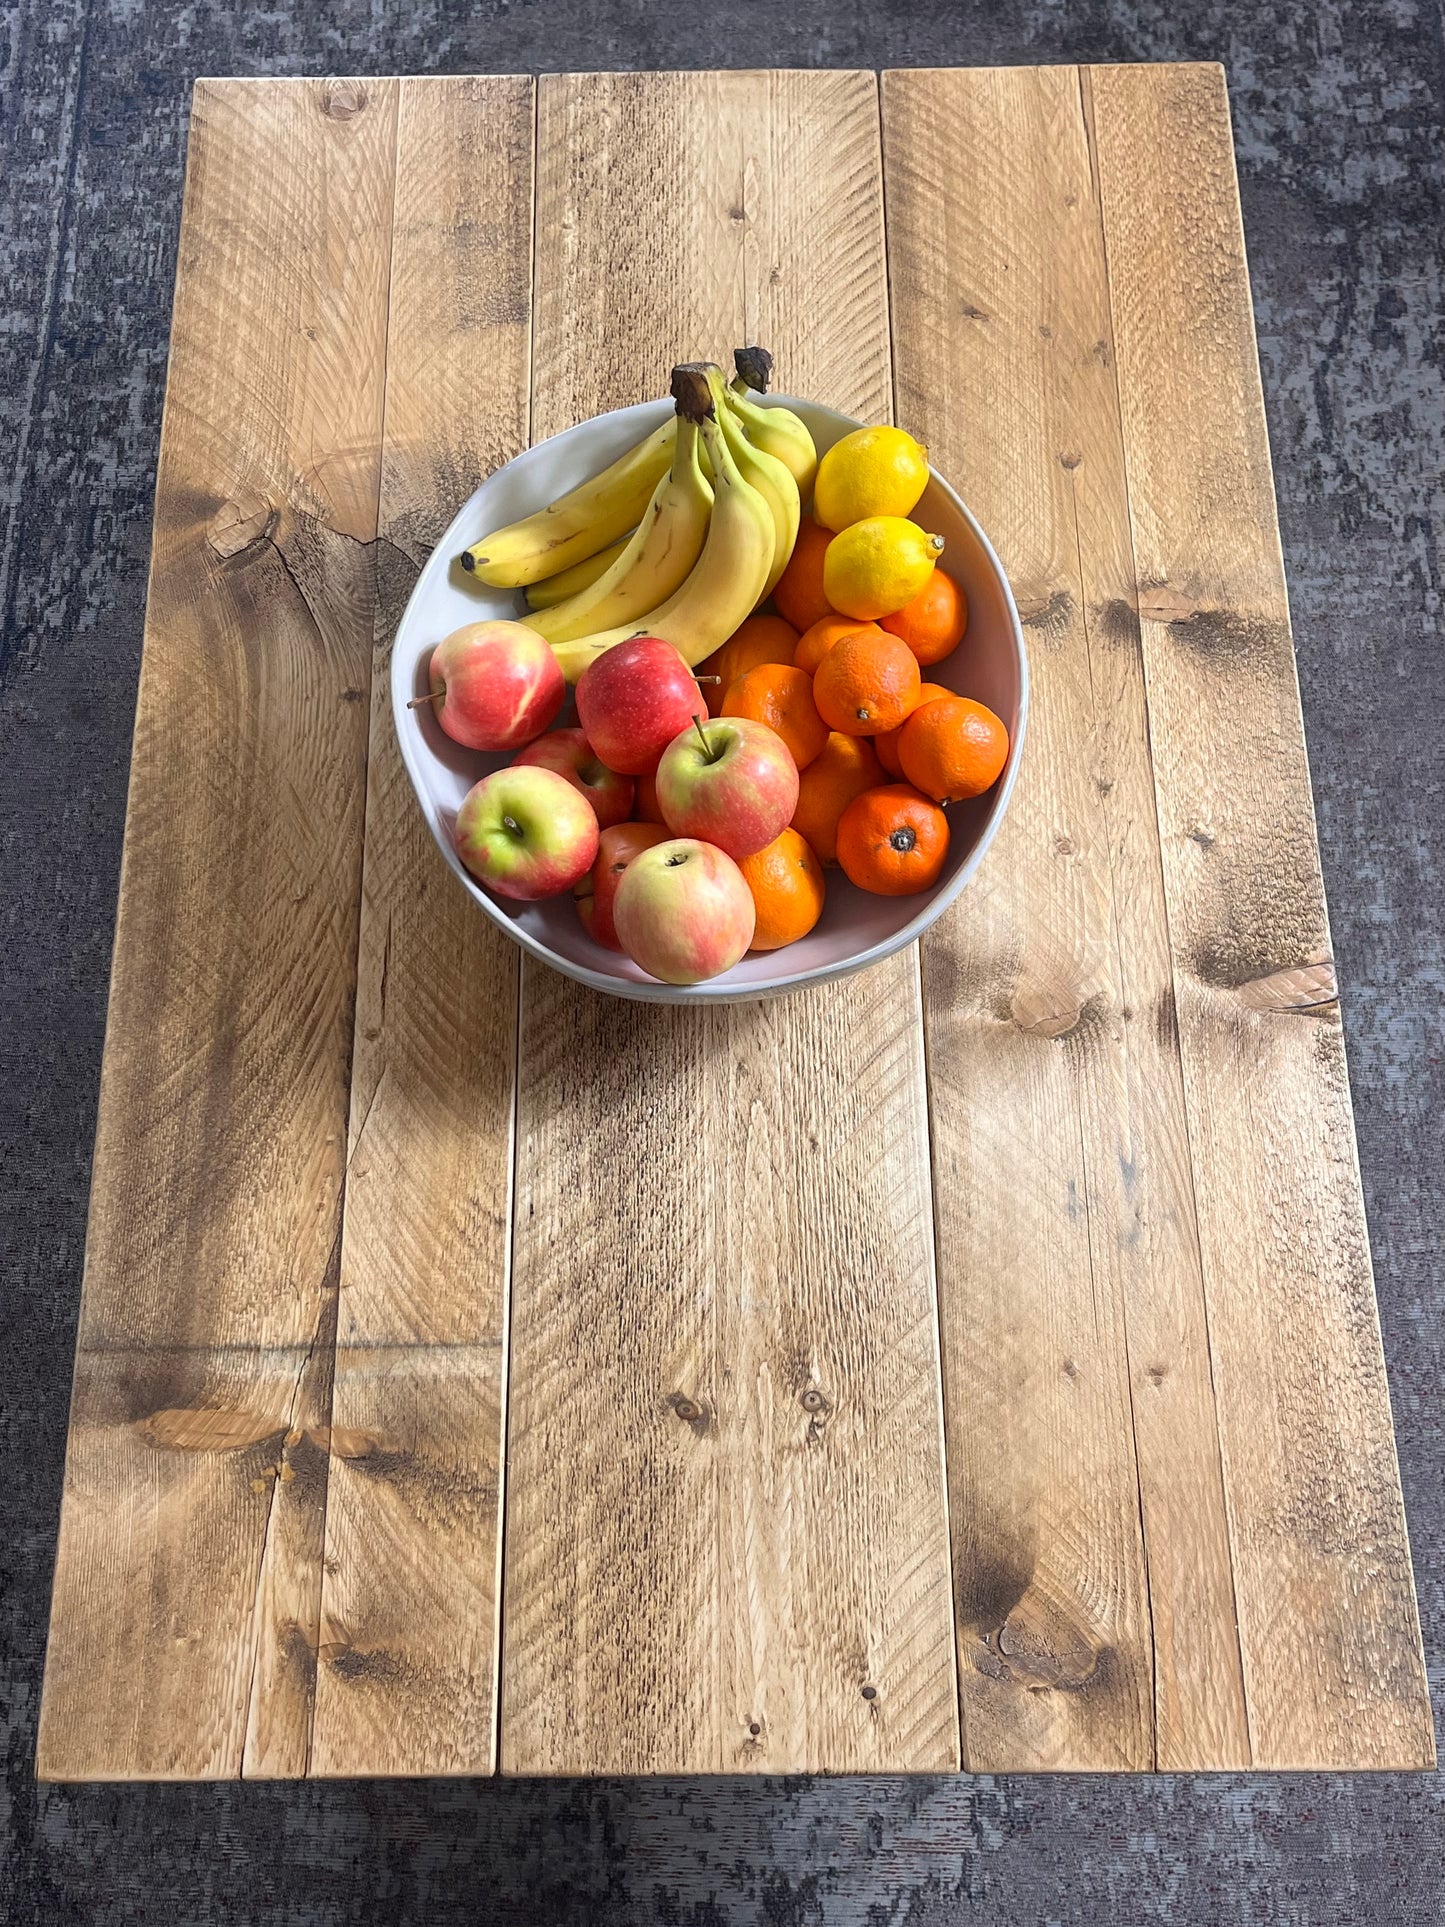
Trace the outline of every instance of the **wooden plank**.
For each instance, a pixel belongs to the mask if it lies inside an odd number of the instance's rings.
[[[888,74],[884,120],[900,413],[979,514],[1012,577],[1028,631],[1034,694],[1024,770],[1008,819],[974,889],[924,945],[939,1249],[966,1760],[979,1768],[1244,1765],[1248,1749],[1177,1044],[1166,1014],[1172,994],[1141,657],[1107,612],[1134,593],[1101,229],[1078,74],[1074,68]]]
[[[471,904],[442,864],[410,789],[390,718],[390,648],[396,622],[422,559],[480,478],[527,446],[534,86],[524,78],[405,80],[400,95],[380,523],[382,593],[373,678],[359,971],[315,1731],[310,1770],[319,1773],[478,1773],[494,1769],[504,1343],[519,951]]]
[[[862,977],[791,1000],[704,1012],[620,1004],[525,965],[520,1059],[500,1762],[509,1773],[950,1768],[958,1759],[917,966],[911,951]],[[760,338],[777,352],[782,384],[876,420],[890,413],[876,88],[872,76],[837,73],[552,77],[540,82],[534,369],[534,436],[663,389],[669,362]]]
[[[1301,721],[1222,70],[1197,67],[1093,69],[1091,78],[1167,903],[1254,1757],[1262,1767],[1419,1767],[1434,1764],[1433,1739],[1398,1480]]]
[[[255,1739],[272,1762],[300,1771],[310,1717],[326,1464],[315,1442],[328,1402],[351,1037],[371,636],[396,87],[367,82],[199,82],[196,89],[71,1422],[37,1770],[43,1778],[217,1777],[239,1773],[253,1698]]]

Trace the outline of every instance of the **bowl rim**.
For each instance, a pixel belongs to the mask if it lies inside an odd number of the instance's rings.
[[[989,537],[952,485],[932,466],[929,473],[968,526],[1002,590],[1019,674],[1018,716],[1004,767],[976,843],[955,874],[927,898],[917,914],[895,933],[846,959],[743,985],[728,984],[729,973],[689,986],[621,979],[561,956],[502,910],[465,869],[429,806],[418,746],[422,739],[407,711],[413,681],[395,645],[438,574],[447,571],[454,551],[465,545],[463,524],[475,495],[498,474],[521,465],[554,442],[601,421],[619,425],[634,417],[641,437],[669,404],[650,400],[592,417],[531,446],[490,472],[463,501],[421,569],[393,634],[390,667],[393,728],[416,802],[445,861],[481,909],[504,933],[540,962],[595,990],[634,1001],[723,1005],[759,1001],[834,981],[875,965],[918,939],[953,903],[976,874],[1004,816],[1016,782],[1027,728],[1030,692],[1028,654],[1012,588]],[[765,406],[784,406],[827,417],[846,432],[868,425],[825,404],[781,394],[754,397]]]

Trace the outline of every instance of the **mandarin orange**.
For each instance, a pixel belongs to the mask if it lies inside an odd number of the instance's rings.
[[[814,699],[820,715],[832,730],[855,736],[874,736],[899,726],[915,708],[921,683],[917,661],[902,640],[885,633],[864,630],[841,638],[825,655],[814,678]]]
[[[904,640],[921,666],[929,666],[942,660],[956,647],[966,631],[969,610],[964,593],[954,580],[940,568],[936,568],[920,593],[900,610],[880,618],[880,627]]]
[[[869,622],[861,622],[855,618],[830,614],[813,623],[799,638],[792,659],[796,666],[811,675],[815,673],[824,657],[835,644],[845,636],[859,632],[882,633],[879,625]]]
[[[636,778],[633,814],[633,821],[661,824],[665,825],[666,821],[657,798],[655,775],[643,775]]]
[[[799,637],[792,625],[776,615],[753,615],[745,620],[727,641],[698,666],[698,676],[717,675],[717,684],[703,684],[711,716],[722,714],[722,702],[730,685],[753,668],[765,663],[791,664]]]
[[[781,615],[800,633],[833,610],[823,591],[823,558],[832,539],[831,533],[806,517],[801,524],[792,555],[773,592],[773,598]]]
[[[819,715],[814,702],[811,677],[795,666],[764,663],[734,681],[727,690],[722,712],[724,716],[746,717],[765,724],[781,736],[800,771],[821,753],[830,731]]]
[[[825,881],[819,860],[802,835],[789,827],[761,851],[738,862],[753,898],[756,912],[752,950],[768,952],[799,940],[816,926],[824,905]]]
[[[907,717],[903,724],[872,739],[881,765],[893,778],[900,778],[903,774],[898,755],[898,745],[902,729],[906,725]],[[955,692],[942,685],[924,681],[920,686],[918,701],[910,715],[931,701],[950,698]]]
[[[1001,720],[984,705],[974,700],[951,695],[947,700],[930,703],[911,713],[899,735],[898,753],[903,775],[916,787],[939,803],[962,800],[982,794],[996,781],[1005,764],[1009,748],[1009,733]]]
[[[837,828],[837,859],[845,874],[857,887],[882,896],[907,896],[931,887],[940,874],[948,850],[949,830],[943,810],[910,785],[898,784],[872,789],[854,799],[843,813]]]
[[[869,740],[832,732],[820,754],[800,775],[799,799],[791,825],[802,834],[822,863],[832,866],[836,861],[836,834],[838,822],[845,809],[860,794],[884,782],[884,773]]]

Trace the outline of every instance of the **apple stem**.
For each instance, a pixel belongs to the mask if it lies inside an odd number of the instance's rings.
[[[520,838],[523,834],[523,830],[514,817],[504,814],[502,821],[503,827],[509,833]]]
[[[712,749],[703,729],[701,718],[694,713],[693,721],[704,750],[706,761],[710,763],[718,759],[717,754]]]
[[[702,675],[694,674],[693,679],[697,684],[719,684],[723,679],[718,675]]]
[[[407,704],[408,710],[415,710],[430,702],[434,702],[442,698],[446,692],[444,687],[427,695],[412,698]]]

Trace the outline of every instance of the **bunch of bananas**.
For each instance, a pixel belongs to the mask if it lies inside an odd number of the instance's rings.
[[[798,415],[783,407],[764,408],[751,399],[749,389],[765,389],[772,362],[763,349],[736,351],[737,376],[731,386],[713,363],[681,364],[672,371],[674,417],[603,471],[530,517],[486,536],[461,556],[462,567],[491,587],[526,590],[528,612],[522,619],[547,639],[570,683],[603,651],[641,631],[663,637],[694,667],[721,645],[771,592],[791,556],[799,528],[801,495],[811,484],[818,458],[810,434]]]

